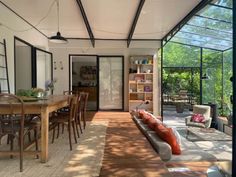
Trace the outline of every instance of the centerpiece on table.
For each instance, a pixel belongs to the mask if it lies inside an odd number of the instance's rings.
[[[38,88],[33,88],[31,89],[19,89],[16,93],[17,96],[21,97],[22,100],[27,101],[33,101],[38,99],[39,98],[44,97],[44,91],[45,93],[44,89]]]

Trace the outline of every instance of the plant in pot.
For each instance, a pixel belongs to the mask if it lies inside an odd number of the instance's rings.
[[[183,113],[184,111],[184,103],[182,102],[176,102],[176,112],[179,113]]]

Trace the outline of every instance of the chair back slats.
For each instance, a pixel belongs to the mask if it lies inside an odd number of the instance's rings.
[[[84,111],[86,111],[87,104],[88,100],[89,93],[85,92],[80,92],[81,98],[81,108],[80,109]]]
[[[75,120],[77,115],[78,109],[78,100],[79,96],[77,95],[76,95],[71,98],[69,107],[70,111],[70,116],[69,117],[70,121]]]
[[[24,103],[21,98],[18,97],[12,94],[9,94],[4,93],[0,94],[0,103],[3,103],[5,108],[6,108],[11,111],[7,114],[3,114],[1,113],[0,121],[1,127],[1,132],[9,133],[13,133],[15,125],[19,125],[20,122],[20,125],[21,129],[24,129],[25,112],[24,109]],[[14,111],[14,106],[17,104],[20,108],[18,113],[16,113]],[[12,131],[10,132],[5,132],[7,131]]]

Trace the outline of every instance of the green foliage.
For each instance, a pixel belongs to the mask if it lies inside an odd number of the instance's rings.
[[[196,47],[187,46],[169,42],[164,48],[163,52],[163,66],[166,67],[200,67],[200,49]]]
[[[31,89],[29,90],[19,89],[16,94],[18,96],[34,97],[37,97],[37,93],[35,92]]]
[[[188,93],[192,93],[195,98],[196,96],[198,104],[200,99],[200,51],[198,48],[185,46],[169,42],[164,49],[164,53],[163,66],[168,68],[163,68],[163,88],[164,94],[174,95],[179,93],[179,90],[188,90]],[[229,50],[223,53],[218,51],[213,50],[203,49],[202,75],[206,73],[210,78],[206,80],[202,80],[202,95],[203,103],[216,103],[220,109],[219,114],[230,115],[232,107],[230,100],[230,95],[232,95],[232,84],[230,80],[229,80],[232,75],[232,50]],[[183,68],[185,67],[193,67],[193,74],[192,76],[190,68]],[[223,60],[223,66],[222,63],[222,58]]]

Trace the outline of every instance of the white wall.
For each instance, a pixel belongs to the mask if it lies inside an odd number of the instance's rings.
[[[130,55],[153,55],[157,53],[158,48],[160,48],[160,42],[131,42],[130,48],[125,47],[127,46],[126,42],[122,41],[96,41],[95,48],[91,47],[90,41],[70,40],[68,44],[53,44],[49,43],[50,50],[53,54],[54,61],[56,61],[56,63],[63,62],[64,68],[63,70],[58,69],[54,71],[54,75],[58,80],[55,86],[55,94],[61,94],[65,90],[69,90],[69,54],[100,55],[120,55],[124,56],[124,69],[125,83],[124,88],[125,98],[124,102],[125,106],[125,110],[128,110],[128,81],[129,59]],[[159,114],[158,107],[158,101],[159,99],[157,93],[154,99],[155,104],[154,105],[154,114]],[[158,83],[155,81],[154,86],[155,90],[158,90]],[[157,71],[155,77],[154,75],[154,80],[157,80]]]
[[[1,4],[0,5],[0,14],[1,12],[0,19],[0,42],[4,39],[6,39],[7,52],[8,62],[9,77],[10,87],[11,93],[14,93],[14,36],[16,36],[26,41],[31,44],[40,48],[48,49],[48,42],[47,38],[34,29],[21,19]]]

